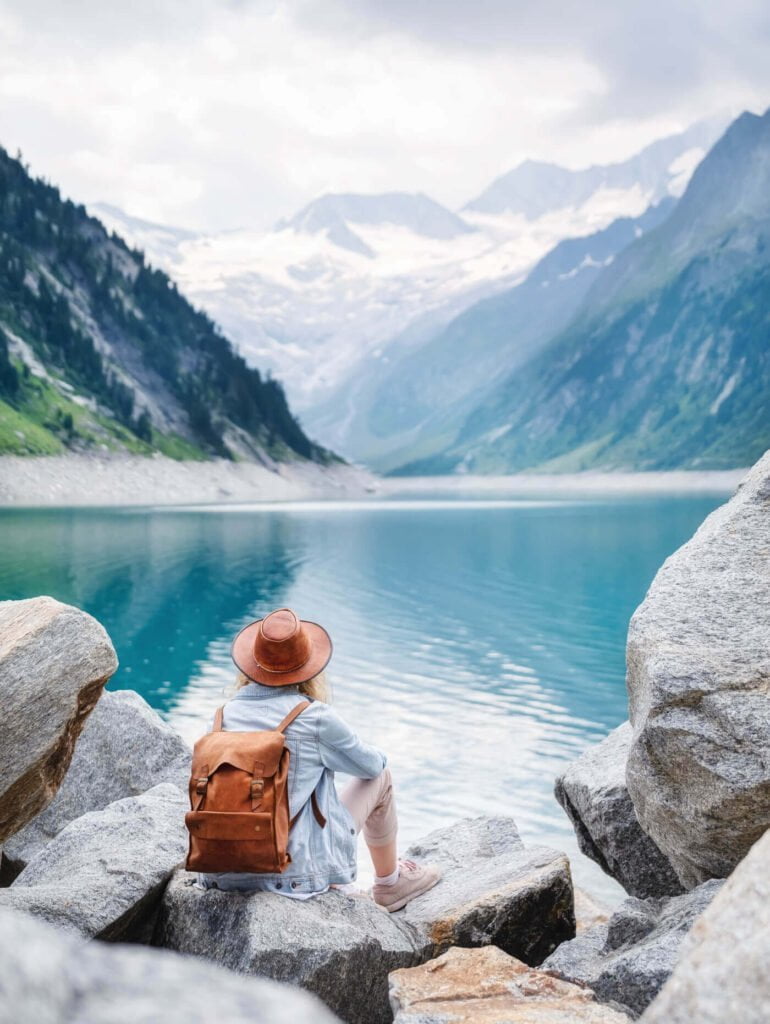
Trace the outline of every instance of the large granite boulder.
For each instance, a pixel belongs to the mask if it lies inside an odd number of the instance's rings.
[[[244,894],[214,890],[203,891],[194,884],[194,877],[181,871],[171,881],[164,896],[154,940],[166,948],[202,957],[241,973],[284,981],[315,993],[345,1021],[376,1024],[389,1022],[387,998],[387,973],[397,967],[419,963],[427,954],[425,941],[400,926],[395,915],[389,915],[364,896],[350,896],[334,890],[305,901],[292,900],[275,893]]]
[[[0,908],[0,1021],[7,1024],[89,1024],[205,1024],[220,1021],[230,1024],[333,1024],[336,1019],[316,998],[270,981],[240,977],[220,968],[161,950],[142,947],[81,941],[29,916]]]
[[[633,735],[627,769],[627,786],[642,826],[668,858],[687,889],[709,878],[726,877],[770,825],[770,760],[766,754],[770,723],[770,464],[770,452],[754,466],[731,501],[708,517],[692,539],[665,562],[629,626],[627,654],[630,713]]]
[[[569,863],[565,855],[544,847],[525,848],[512,818],[465,819],[434,832],[407,851],[407,856],[417,861],[437,864],[443,872],[442,882],[398,913],[399,920],[430,940],[433,957],[452,946],[478,946],[493,944],[529,964],[537,965],[561,942],[575,935],[574,899]]]
[[[79,610],[46,597],[27,600],[0,602],[0,748],[0,846],[43,809],[53,798],[67,770],[76,741],[105,684],[117,667],[117,658],[107,633],[95,619]]]
[[[154,940],[168,948],[205,957],[236,970],[291,982],[315,992],[346,1021],[373,1024],[390,1021],[387,987],[388,971],[418,964],[454,944],[479,945],[495,943],[537,961],[575,932],[569,865],[563,855],[546,849],[525,850],[511,818],[463,820],[433,834],[408,853],[415,859],[427,857],[441,865],[445,874],[439,885],[398,913],[388,915],[365,896],[352,897],[335,890],[301,903],[272,893],[243,894],[198,888],[192,875],[179,871],[166,889]]]
[[[644,1024],[767,1024],[770,1015],[770,830],[755,845],[729,878],[711,904],[698,919],[682,944],[680,959],[671,977],[643,1017]]]
[[[530,967],[493,946],[466,949],[453,947],[438,958],[420,966],[396,970],[390,974],[390,998],[395,1024],[535,1024],[629,1024],[630,1018],[620,1010],[598,1003],[590,990],[558,979],[542,971]]]
[[[116,800],[140,794],[163,782],[172,782],[186,793],[192,756],[189,747],[135,691],[123,690],[102,693],[77,742],[70,766],[55,797],[46,809],[6,842],[4,852],[10,870],[18,871],[69,823],[87,812],[103,809]]]
[[[632,736],[630,723],[623,723],[598,744],[590,747],[566,768],[556,780],[555,795],[574,827],[581,851],[596,862],[608,874],[617,880],[629,894],[640,898],[678,894],[684,891],[671,865],[653,841],[641,828],[626,785],[626,765]]]
[[[0,906],[25,911],[56,925],[84,936],[113,940],[149,938],[162,892],[174,869],[185,858],[187,843],[184,821],[187,801],[176,785],[164,782],[144,794],[114,802],[104,809],[85,814],[68,825],[33,858],[9,888],[0,890]]]
[[[543,963],[542,968],[565,980],[588,986],[601,1001],[620,1005],[637,1017],[655,997],[671,974],[678,959],[682,942],[698,916],[705,910],[723,883],[713,879],[692,891],[679,896],[644,900],[629,898],[615,911],[607,925],[600,925],[563,944]]]

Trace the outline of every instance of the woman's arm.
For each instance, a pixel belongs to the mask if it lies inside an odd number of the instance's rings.
[[[362,742],[338,714],[327,707],[319,718],[317,732],[321,761],[327,768],[363,779],[375,778],[383,771],[387,763],[387,757],[375,747]]]

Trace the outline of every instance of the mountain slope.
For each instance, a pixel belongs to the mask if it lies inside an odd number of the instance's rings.
[[[335,438],[350,455],[385,473],[404,463],[439,451],[456,435],[469,412],[496,383],[525,362],[567,324],[595,279],[620,251],[640,235],[656,226],[670,213],[675,201],[666,199],[637,219],[623,218],[597,233],[560,242],[538,263],[520,285],[472,305],[418,348],[407,342],[400,348],[394,341],[387,349],[387,359],[369,358],[359,379],[331,396],[329,405],[337,411],[346,404],[353,410],[344,435]]]
[[[43,453],[92,447],[143,452],[158,450],[179,457],[235,456],[265,461],[297,457],[325,461],[332,456],[309,441],[288,409],[281,386],[247,366],[205,314],[192,308],[165,274],[147,264],[142,253],[130,250],[116,235],[108,236],[102,224],[45,182],[31,178],[21,163],[0,149],[0,452]]]
[[[665,223],[630,246],[598,277],[574,322],[537,357],[509,379],[468,417],[458,440],[437,457],[410,465],[409,472],[460,470],[487,472],[542,467],[565,470],[601,467],[669,468],[676,467],[719,468],[752,463],[770,443],[770,110],[762,117],[746,113],[736,120],[697,169],[683,197]]]

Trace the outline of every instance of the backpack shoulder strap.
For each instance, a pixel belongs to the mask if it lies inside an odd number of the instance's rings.
[[[223,730],[223,714],[224,706],[221,706],[216,710],[212,732],[216,732]]]
[[[307,708],[311,705],[311,701],[303,701],[290,711],[278,726],[277,726],[275,731],[283,733],[288,726]]]
[[[277,728],[276,731],[283,733],[286,728],[305,710],[311,705],[311,701],[304,701],[295,707],[283,720]],[[321,828],[326,827],[326,819],[319,807],[315,791],[311,794],[311,801],[314,817]],[[295,824],[300,812],[298,812],[290,822],[290,829]]]

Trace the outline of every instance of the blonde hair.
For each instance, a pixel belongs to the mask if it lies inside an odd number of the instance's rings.
[[[327,681],[325,672],[323,671],[310,679],[297,685],[299,693],[312,699],[326,703],[330,703],[329,687]],[[236,691],[254,681],[240,671],[237,676],[234,689]]]

